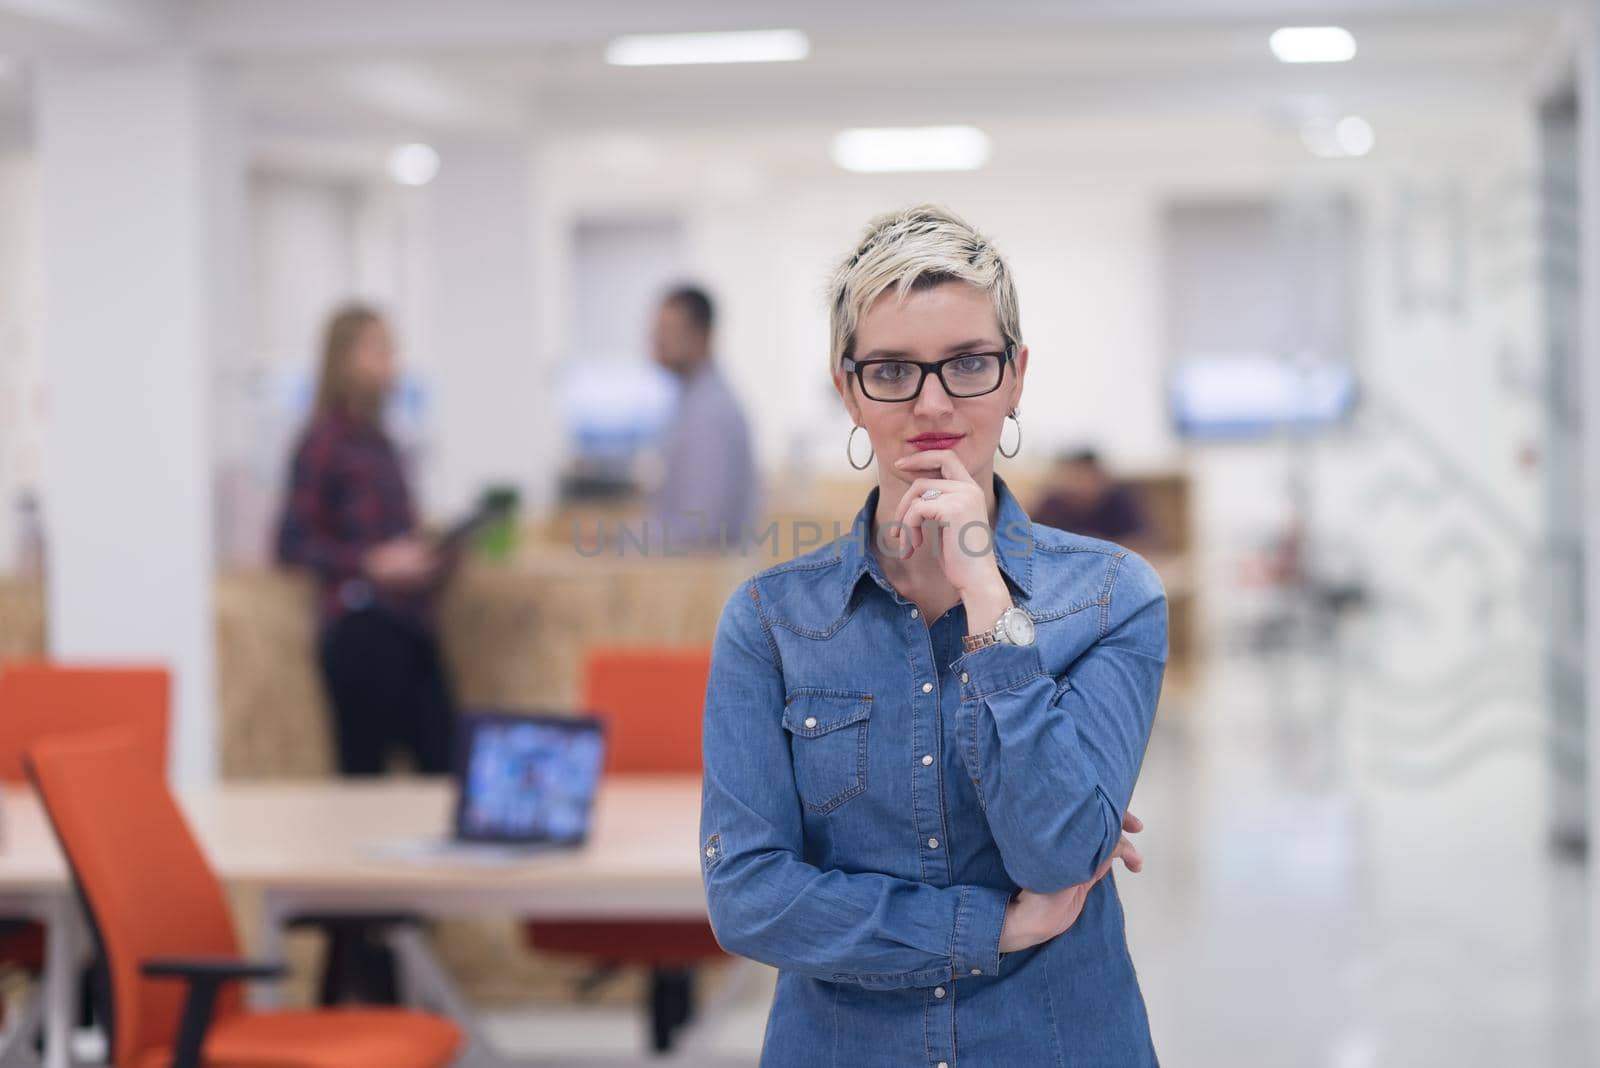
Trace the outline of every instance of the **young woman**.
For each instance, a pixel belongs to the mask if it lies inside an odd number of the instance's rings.
[[[396,375],[392,336],[384,320],[369,307],[351,306],[338,310],[327,326],[314,413],[296,449],[277,545],[280,562],[311,568],[318,581],[319,665],[333,711],[338,769],[345,775],[381,774],[392,747],[409,751],[420,771],[441,774],[450,769],[453,721],[452,703],[434,629],[432,593],[443,564],[419,535],[412,499],[397,452],[382,426],[382,412]]]
[[[1030,353],[1021,340],[1015,289],[1005,262],[983,236],[943,209],[925,206],[877,218],[832,279],[832,379],[855,425],[847,449],[866,436],[877,479],[847,538],[756,575],[732,594],[719,623],[705,713],[701,860],[712,925],[724,948],[781,969],[761,1056],[763,1066],[1153,1065],[1156,1061],[1110,868],[1115,857],[1137,872],[1143,863],[1122,832],[1141,829],[1127,808],[1151,727],[1166,659],[1166,601],[1159,579],[1145,561],[1115,545],[1032,524],[993,467],[1007,421],[1015,421]]]

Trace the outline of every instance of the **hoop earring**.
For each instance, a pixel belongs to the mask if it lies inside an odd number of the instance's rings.
[[[860,465],[855,462],[853,450],[854,434],[864,428],[858,424],[853,426],[847,438],[847,460],[855,470],[864,470],[872,464],[876,452],[871,447],[869,436],[869,455]]]
[[[1005,418],[1012,420],[1017,430],[1016,443],[1012,450],[1008,452],[997,442],[997,451],[1004,457],[1008,459],[1013,458],[1020,452],[1022,441],[1022,429],[1020,423],[1020,410],[1014,407]]]

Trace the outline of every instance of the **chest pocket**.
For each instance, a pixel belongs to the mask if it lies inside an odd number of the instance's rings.
[[[783,725],[788,730],[797,791],[806,807],[817,813],[826,813],[864,792],[867,785],[868,743],[872,695],[848,691],[803,689],[792,692],[785,703]]]

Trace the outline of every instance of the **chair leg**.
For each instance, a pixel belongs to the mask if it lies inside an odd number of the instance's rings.
[[[657,968],[652,971],[650,989],[650,1005],[652,1048],[658,1054],[670,1052],[675,1034],[689,1021],[693,1013],[694,969],[681,968]]]
[[[752,989],[765,977],[768,967],[747,958],[733,958],[720,966],[723,970],[723,978],[710,998],[695,1002],[692,1024],[675,1036],[672,1057],[676,1064],[697,1066],[712,1062],[712,1057],[707,1051],[718,1030],[739,1006],[750,998]]]
[[[36,988],[28,994],[20,1012],[8,1022],[10,1026],[0,1037],[0,1068],[23,1068],[38,1065],[41,1059],[38,1047],[42,1044],[44,999],[42,991]]]
[[[393,954],[384,940],[384,925],[366,922],[360,916],[325,920],[320,923],[325,933],[327,946],[319,993],[319,1003],[325,1007],[348,1003],[391,1005],[399,1003]]]

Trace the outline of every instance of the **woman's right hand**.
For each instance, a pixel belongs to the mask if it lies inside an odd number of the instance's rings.
[[[1125,833],[1112,854],[1100,867],[1090,881],[1068,887],[1053,893],[1038,893],[1023,889],[1007,907],[999,947],[1001,953],[1015,952],[1048,941],[1069,929],[1080,916],[1090,890],[1110,872],[1113,862],[1120,857],[1129,872],[1141,872],[1143,865],[1142,857]],[[1143,829],[1142,822],[1130,812],[1125,814],[1122,826],[1126,833],[1137,833]]]
[[[368,577],[379,586],[409,590],[422,588],[432,581],[438,566],[438,561],[432,548],[422,539],[412,536],[404,536],[381,543],[368,551],[363,561],[363,567]]]

